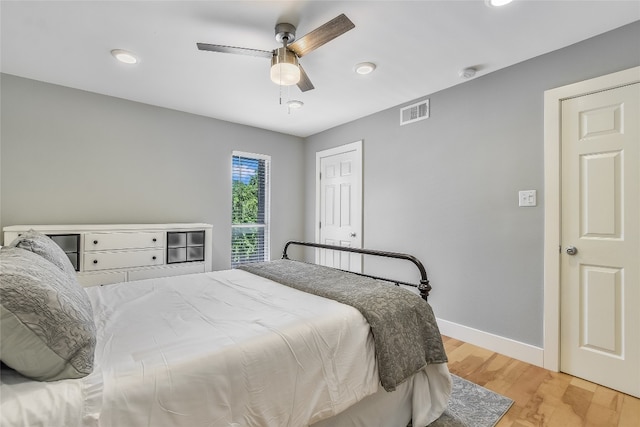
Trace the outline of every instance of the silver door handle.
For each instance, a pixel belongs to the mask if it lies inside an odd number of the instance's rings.
[[[577,248],[573,246],[569,246],[566,248],[566,252],[567,254],[572,256],[577,254],[578,252]]]
[[[355,232],[351,232],[353,233],[350,233],[350,237],[356,238],[354,237],[356,237],[356,233]]]

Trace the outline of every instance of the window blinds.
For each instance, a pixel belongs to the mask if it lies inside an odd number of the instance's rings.
[[[234,152],[232,158],[232,239],[231,262],[232,268],[244,263],[264,261],[269,260],[269,240],[270,188],[269,184],[270,172],[270,156],[257,154]]]

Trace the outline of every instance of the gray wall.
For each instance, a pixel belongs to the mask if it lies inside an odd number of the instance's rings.
[[[237,150],[272,155],[272,256],[278,257],[284,242],[289,239],[300,239],[303,234],[303,172],[304,144],[300,138],[54,85],[3,74],[1,78],[1,214],[2,226],[20,224],[131,223],[202,222],[214,224],[213,268],[218,269],[230,268],[231,186],[231,152]]]
[[[424,262],[434,288],[431,301],[439,318],[540,347],[543,342],[543,229],[544,225],[543,160],[543,92],[548,89],[640,65],[640,22],[636,23],[572,46],[475,79],[455,87],[430,95],[431,118],[400,127],[398,108],[393,108],[310,137],[306,146],[306,239],[314,239],[315,211],[315,155],[317,151],[363,139],[364,143],[364,246],[373,249],[396,250],[413,254]],[[402,269],[401,265],[368,261],[365,271],[390,276]],[[538,190],[538,207],[518,208],[518,190]]]

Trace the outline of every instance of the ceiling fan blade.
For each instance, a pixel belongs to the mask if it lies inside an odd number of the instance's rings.
[[[314,89],[314,86],[310,80],[308,76],[304,70],[301,65],[299,65],[300,73],[301,73],[299,82],[297,84],[298,88],[303,92]]]
[[[199,50],[216,52],[236,54],[269,58],[273,57],[273,52],[255,49],[237,47],[220,45],[201,43],[196,43]]]
[[[291,50],[299,57],[303,56],[341,35],[355,27],[352,21],[343,14],[340,15],[324,24],[287,46]]]

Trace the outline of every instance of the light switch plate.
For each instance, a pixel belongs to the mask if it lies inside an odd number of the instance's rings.
[[[519,207],[535,207],[537,204],[537,190],[524,190],[519,192]]]

